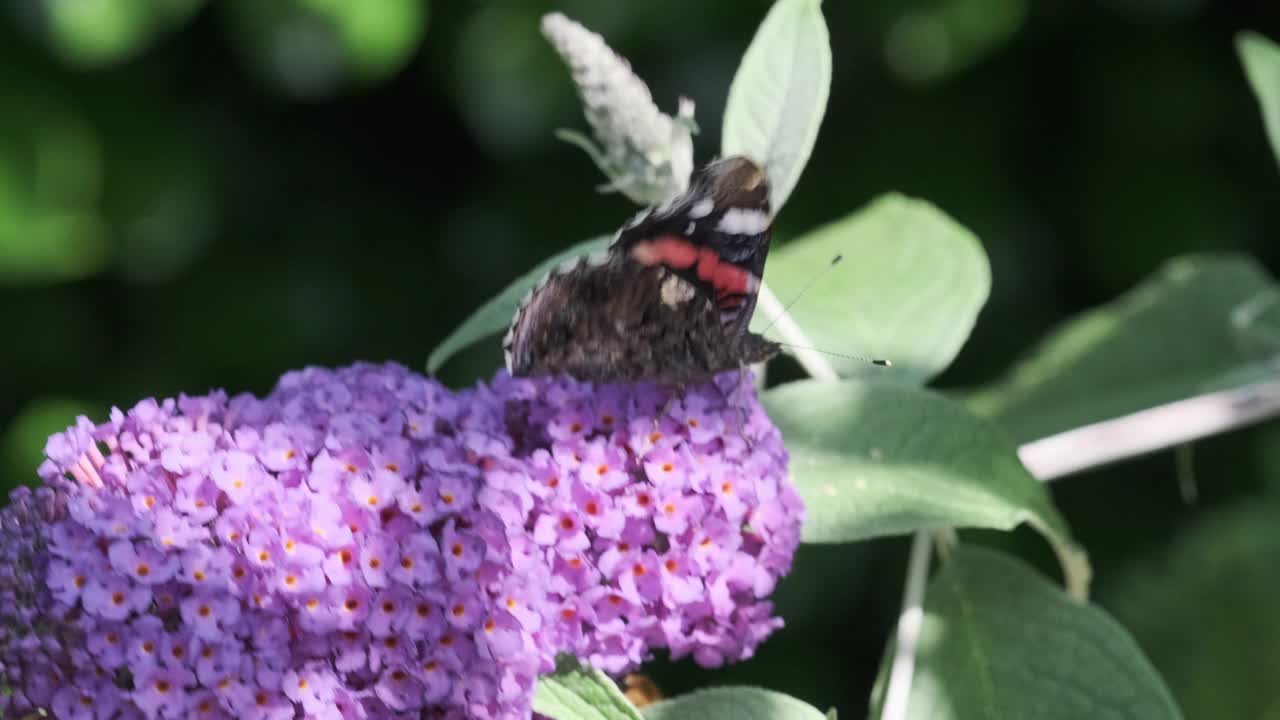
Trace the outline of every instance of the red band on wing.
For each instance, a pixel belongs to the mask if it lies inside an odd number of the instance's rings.
[[[674,236],[663,236],[651,241],[637,243],[631,250],[632,257],[643,265],[650,266],[660,264],[682,270],[691,267],[699,258],[698,248],[692,243],[685,239]]]
[[[717,304],[722,308],[739,307],[743,302],[744,296],[755,290],[754,276],[748,271],[729,262],[722,262],[716,251],[708,247],[698,247],[688,240],[677,236],[666,235],[650,241],[640,242],[632,247],[631,257],[645,266],[662,265],[678,270],[694,268],[698,278],[712,286],[715,292]]]
[[[744,294],[748,291],[750,274],[745,270],[729,263],[722,263],[716,269],[712,282],[718,294]]]
[[[714,284],[714,280],[720,260],[718,255],[714,250],[704,247],[699,252],[697,268],[697,274],[700,280]]]

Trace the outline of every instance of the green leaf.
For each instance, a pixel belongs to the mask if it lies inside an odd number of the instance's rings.
[[[1101,600],[1132,632],[1165,677],[1188,717],[1215,718],[1271,718],[1280,704],[1280,689],[1274,681],[1280,664],[1280,623],[1276,623],[1276,608],[1280,606],[1280,573],[1276,572],[1276,557],[1280,556],[1280,502],[1251,498],[1204,514],[1167,544],[1138,555],[1100,593]]]
[[[817,709],[800,700],[778,692],[752,687],[723,687],[703,690],[653,704],[641,709],[644,720],[824,720],[829,717]]]
[[[1280,46],[1259,34],[1252,32],[1242,32],[1237,35],[1236,46],[1250,84],[1258,98],[1261,105],[1264,122],[1273,151],[1280,160]]]
[[[428,373],[433,374],[453,355],[485,337],[506,330],[523,296],[549,272],[563,263],[608,247],[613,237],[599,237],[576,245],[544,261],[510,285],[475,311],[431,352],[427,364]]]
[[[925,389],[883,383],[800,381],[767,391],[762,399],[771,419],[780,429],[790,456],[790,468],[807,508],[803,539],[812,543],[839,543],[930,528],[957,526],[1008,530],[1027,522],[1046,537],[1060,557],[1067,585],[1076,596],[1085,596],[1090,574],[1084,552],[1073,543],[1066,523],[1053,506],[1045,489],[1019,463],[1014,446],[994,425],[971,414],[963,405]]]
[[[856,353],[890,359],[894,366],[886,370],[856,359],[828,358],[842,376],[873,375],[876,379],[921,384],[947,367],[967,339],[990,291],[990,266],[981,244],[973,234],[930,203],[890,193],[851,214],[792,241],[773,252],[766,267],[765,281],[784,303],[806,288],[803,298],[789,310],[811,347],[834,352]],[[775,319],[757,311],[752,328],[759,333]],[[838,254],[841,262],[814,280]]]
[[[1182,716],[1158,674],[1123,627],[1097,606],[1077,604],[1023,563],[991,550],[961,546],[929,585],[915,671],[907,708],[907,718],[937,720],[981,718],[985,720],[1169,720]],[[873,698],[873,716],[879,715],[883,695]]]
[[[1256,349],[1263,353],[1280,353],[1280,286],[1273,285],[1266,288],[1235,308],[1231,314],[1230,320],[1234,330],[1249,350]]]
[[[1225,390],[1251,384],[1275,380],[1280,374],[1280,285],[1272,285],[1235,308],[1231,314],[1230,319],[1237,345],[1247,362],[1217,375],[1203,387],[1202,391]]]
[[[763,165],[770,176],[772,211],[780,211],[798,181],[813,148],[828,100],[832,63],[827,28],[822,15],[820,0],[777,0],[764,20],[747,50],[731,84],[724,116],[722,135],[723,156],[744,155]]]
[[[579,663],[570,656],[561,656],[557,661],[556,673],[539,677],[534,699],[534,712],[556,720],[642,720],[641,714],[610,679],[600,671]]]
[[[1262,351],[1232,323],[1233,311],[1272,288],[1270,277],[1254,260],[1234,256],[1196,256],[1175,259],[1134,289],[1114,301],[1071,320],[1043,340],[1030,357],[1013,368],[1004,379],[970,396],[970,406],[979,414],[997,421],[1022,442],[1191,396],[1220,385],[1221,377],[1257,362]]]

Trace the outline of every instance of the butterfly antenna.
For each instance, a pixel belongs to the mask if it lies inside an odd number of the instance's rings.
[[[842,261],[843,255],[837,254],[824,269],[813,276],[789,302],[785,305],[783,309],[760,333],[762,335],[773,327],[782,317],[786,315],[792,306],[819,280],[824,277],[837,265]]]
[[[861,361],[873,365],[885,367],[892,367],[892,362],[887,359],[875,359],[860,355],[839,353],[823,350],[816,348],[797,345],[786,343],[776,343],[782,346],[794,349],[814,351],[828,356],[851,360]]]
[[[760,332],[762,336],[787,314],[790,308],[820,279],[828,274],[843,258],[842,254],[837,254],[824,269],[811,278],[797,294],[786,304],[781,312]],[[854,354],[843,354],[814,348],[781,342],[777,344],[794,349],[807,350],[834,357],[865,362],[869,364],[885,367],[892,367],[892,362],[887,359],[876,359]]]

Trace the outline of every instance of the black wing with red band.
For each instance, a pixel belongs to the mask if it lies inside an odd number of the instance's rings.
[[[582,380],[606,382],[648,380],[679,384],[704,381],[716,374],[770,358],[778,352],[778,345],[748,331],[767,254],[771,219],[768,206],[768,184],[762,169],[744,158],[730,158],[709,164],[694,175],[687,191],[663,206],[646,212],[621,230],[617,239],[603,254],[573,261],[545,276],[519,305],[503,345],[508,370],[515,376],[567,374]]]
[[[649,266],[662,265],[691,283],[712,300],[721,311],[722,322],[728,326],[749,318],[754,307],[767,254],[771,222],[768,200],[769,190],[765,172],[747,158],[733,157],[710,164],[695,175],[688,190],[664,207],[657,208],[622,230],[614,246],[641,264]]]

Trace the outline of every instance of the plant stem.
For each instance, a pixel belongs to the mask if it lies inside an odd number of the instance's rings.
[[[902,609],[897,624],[894,654],[880,720],[903,720],[906,716],[916,657],[923,619],[923,607],[925,588],[930,562],[930,534],[926,531],[917,531],[913,536],[904,588]]]
[[[1117,418],[1094,423],[1026,443],[1018,448],[1018,455],[1025,467],[1039,480],[1048,481],[1078,472],[1175,446],[1218,434],[1280,415],[1280,380],[1273,379],[1226,390],[1212,392],[1150,408]]]
[[[820,353],[813,350],[808,338],[787,312],[785,307],[767,285],[762,283],[758,295],[758,307],[770,318],[777,332],[791,348],[792,354],[807,373],[815,379],[826,381],[838,381],[839,376],[825,357]]]

